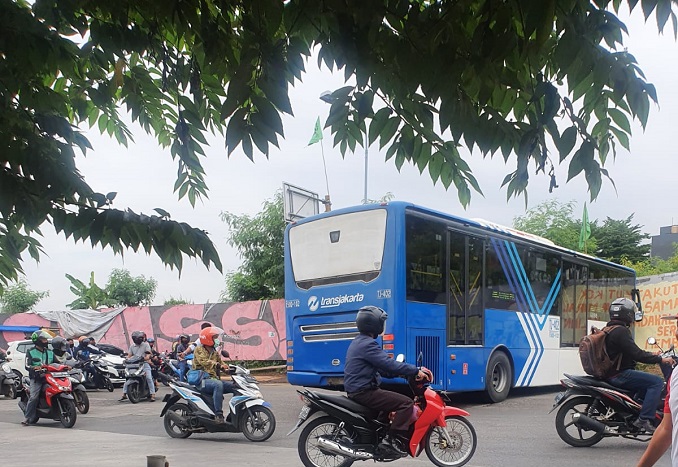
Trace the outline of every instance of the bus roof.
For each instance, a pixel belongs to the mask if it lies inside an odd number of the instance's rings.
[[[428,208],[408,202],[400,201],[390,201],[386,202],[353,206],[322,213],[299,220],[288,225],[287,229],[297,224],[301,224],[321,218],[348,213],[363,211],[387,207],[400,211],[411,210],[460,223],[490,232],[498,232],[506,236],[522,240],[528,243],[537,244],[561,251],[573,256],[585,258],[589,260],[626,270],[635,273],[634,269],[577,251],[560,246],[545,238],[537,235],[522,231],[479,218],[472,219],[458,216]]]

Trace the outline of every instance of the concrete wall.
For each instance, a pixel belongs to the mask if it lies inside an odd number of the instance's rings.
[[[284,300],[280,300],[197,305],[156,306],[144,307],[128,307],[116,318],[100,343],[110,343],[127,351],[131,342],[130,336],[133,331],[140,330],[155,338],[160,351],[169,350],[173,339],[177,334],[186,333],[196,339],[200,329],[200,323],[207,321],[222,328],[225,332],[224,347],[235,359],[256,360],[286,360],[284,309]],[[48,327],[58,327],[57,323],[47,321],[32,313],[25,313],[13,315],[0,315],[0,324],[9,325],[34,325]],[[7,348],[7,342],[24,338],[23,333],[9,332],[1,332],[0,337],[0,348]]]

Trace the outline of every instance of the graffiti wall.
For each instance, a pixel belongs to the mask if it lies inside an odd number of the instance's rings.
[[[280,300],[194,305],[128,307],[113,320],[109,329],[98,343],[108,343],[127,350],[131,343],[131,333],[140,330],[155,338],[160,351],[169,350],[177,334],[186,333],[196,340],[203,322],[209,322],[224,329],[224,349],[228,351],[234,359],[251,360],[286,360],[284,309],[284,300]],[[47,321],[32,313],[24,313],[15,315],[0,315],[0,325],[58,327],[58,323]],[[24,339],[23,333],[11,332],[0,332],[0,348],[6,348],[9,341]]]
[[[638,279],[638,286],[644,313],[643,321],[635,324],[635,341],[641,348],[651,351],[657,351],[656,347],[650,348],[645,341],[651,336],[656,338],[659,346],[666,350],[673,344],[678,345],[675,340],[676,320],[665,320],[661,317],[678,314],[678,273],[671,273],[662,275],[650,276]]]

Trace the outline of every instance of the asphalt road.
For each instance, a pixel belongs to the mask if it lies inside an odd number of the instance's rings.
[[[87,415],[79,415],[73,429],[65,429],[57,422],[41,420],[37,427],[23,427],[20,423],[22,416],[16,401],[0,397],[0,457],[2,465],[26,465],[111,466],[146,466],[146,455],[165,455],[171,466],[192,466],[216,464],[267,466],[301,465],[296,448],[299,430],[289,437],[285,435],[295,423],[301,404],[295,387],[282,383],[262,384],[262,393],[273,406],[277,422],[276,432],[267,442],[251,443],[241,434],[195,434],[184,440],[170,439],[165,433],[159,414],[163,405],[161,400],[167,389],[161,388],[158,402],[133,404],[116,402],[122,392],[90,391],[91,410]],[[554,428],[554,414],[548,414],[558,388],[514,391],[514,395],[501,404],[486,405],[473,396],[464,395],[455,398],[455,403],[469,412],[478,436],[478,449],[467,466],[571,467],[579,465],[618,466],[634,466],[647,445],[629,440],[607,439],[592,448],[572,448],[561,441]],[[420,458],[399,460],[396,464],[402,467],[432,465],[423,453]],[[671,466],[668,453],[655,465],[665,467]]]

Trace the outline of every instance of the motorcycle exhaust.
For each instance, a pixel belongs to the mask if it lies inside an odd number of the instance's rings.
[[[374,455],[368,452],[355,450],[346,446],[342,445],[335,441],[320,437],[317,441],[320,449],[328,452],[334,454],[352,458],[354,460],[360,460],[373,459]]]
[[[182,428],[188,428],[188,424],[187,419],[179,415],[176,412],[172,411],[168,411],[166,415],[169,419],[177,425]]]
[[[585,415],[577,413],[573,415],[573,423],[578,427],[586,430],[593,431],[600,434],[610,433],[610,428],[604,424]]]

